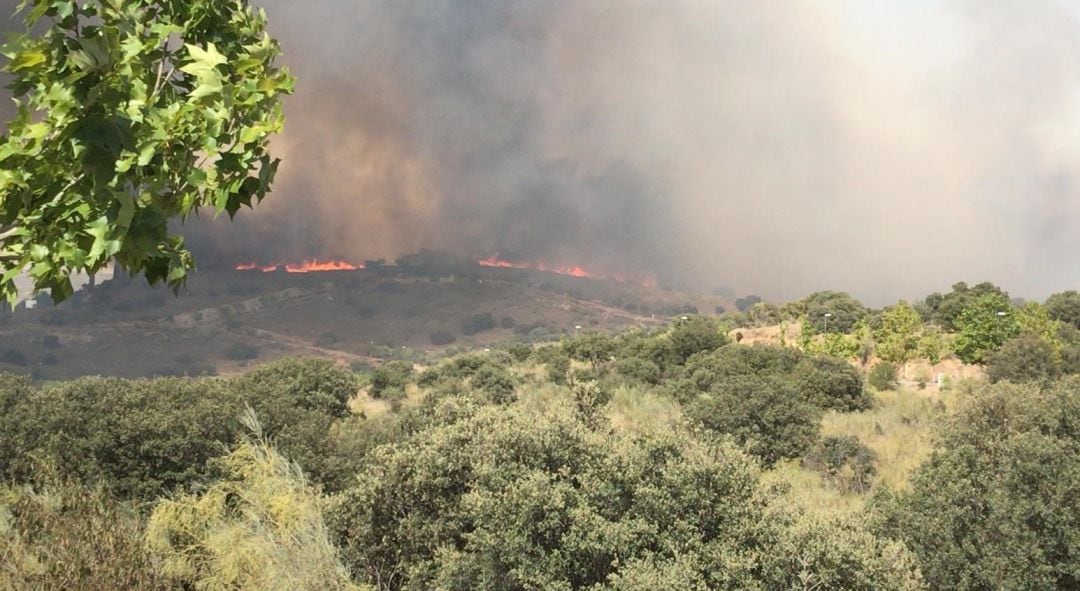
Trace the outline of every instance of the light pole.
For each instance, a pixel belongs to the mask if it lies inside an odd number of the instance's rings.
[[[825,313],[824,316],[824,333],[828,335],[828,322],[832,315],[831,313]]]

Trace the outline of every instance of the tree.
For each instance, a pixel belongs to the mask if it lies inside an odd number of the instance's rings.
[[[1070,324],[1079,329],[1080,329],[1080,292],[1073,290],[1052,294],[1046,301],[1045,306],[1050,317],[1061,322]]]
[[[752,294],[735,300],[735,304],[738,311],[746,313],[747,312],[756,305],[763,302],[762,297]]]
[[[994,294],[1002,296],[1006,301],[1010,300],[1008,294],[999,287],[989,282],[982,282],[970,288],[965,282],[958,282],[952,286],[952,291],[944,295],[937,293],[932,294],[925,299],[922,306],[929,314],[928,320],[939,324],[946,330],[954,330],[958,328],[956,323],[964,309],[968,307],[977,299],[982,296]]]
[[[877,355],[884,360],[896,364],[902,364],[912,359],[918,354],[919,344],[919,330],[922,325],[922,320],[917,311],[905,301],[900,301],[895,305],[888,308],[883,312],[880,328],[875,332],[876,348]]]
[[[295,83],[286,70],[273,65],[281,49],[266,32],[267,17],[244,0],[130,1],[25,0],[21,5],[28,31],[3,47],[18,112],[0,143],[0,294],[13,304],[17,295],[13,279],[28,268],[37,290],[48,289],[57,303],[72,294],[71,273],[98,271],[111,260],[132,273],[179,288],[195,263],[181,236],[168,231],[170,220],[186,218],[204,206],[231,215],[267,195],[279,163],[267,153],[268,138],[283,128],[282,100]]]
[[[996,293],[988,293],[974,299],[960,314],[955,323],[959,331],[955,343],[955,352],[960,359],[967,363],[984,363],[987,354],[998,349],[1007,341],[1020,333],[1020,327],[1016,318],[1016,312],[1007,297]]]
[[[1008,341],[998,350],[989,354],[986,361],[986,367],[989,380],[993,383],[1001,381],[1020,382],[1037,381],[1055,378],[1060,374],[1060,368],[1057,360],[1058,354],[1050,343],[1034,335],[1025,333]]]
[[[678,363],[683,363],[696,353],[716,350],[726,344],[727,339],[715,321],[710,318],[702,316],[690,316],[683,320],[676,320],[669,332],[669,337],[673,351]]]

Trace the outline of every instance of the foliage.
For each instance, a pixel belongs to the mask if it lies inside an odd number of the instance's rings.
[[[910,491],[882,496],[876,503],[881,534],[904,541],[918,557],[923,575],[932,588],[968,589],[1074,589],[1080,586],[1080,503],[1075,502],[1080,490],[1080,427],[1075,419],[1080,411],[1080,379],[1072,378],[1046,388],[1030,385],[997,384],[986,388],[942,427],[938,449],[915,474]]]
[[[922,325],[922,320],[914,308],[905,301],[901,301],[895,305],[885,309],[882,315],[881,325],[874,335],[876,342],[876,353],[881,359],[896,364],[903,364],[917,356],[919,349],[919,332]]]
[[[468,336],[472,336],[487,331],[491,330],[497,327],[497,322],[493,315],[489,312],[485,312],[471,316],[462,322],[462,332]]]
[[[770,589],[812,590],[823,589],[874,591],[911,591],[928,589],[919,571],[916,557],[900,543],[875,536],[855,517],[830,520],[812,514],[798,517],[782,530],[777,544],[768,560],[775,573]]]
[[[758,302],[751,307],[746,313],[748,320],[752,326],[766,326],[776,324],[781,321],[781,316],[780,311],[775,305],[765,302]]]
[[[154,507],[145,536],[147,549],[159,560],[165,573],[186,587],[208,590],[251,589],[282,590],[341,590],[356,589],[347,576],[323,521],[317,491],[307,483],[300,469],[262,441],[245,441],[217,463],[225,477],[200,493],[161,500]]]
[[[299,463],[313,481],[333,491],[343,485],[348,476],[340,472],[331,434],[331,425],[349,415],[348,402],[357,393],[358,385],[355,375],[326,358],[285,358],[259,367],[229,382],[228,386],[235,410],[228,415],[234,434],[226,443],[235,443],[241,433],[235,417],[247,405],[254,409],[262,424],[263,433],[274,442],[275,447],[292,460]]]
[[[749,295],[735,299],[735,304],[738,311],[745,313],[747,312],[756,305],[763,302],[762,297],[755,295]]]
[[[615,351],[616,345],[612,338],[595,331],[589,331],[562,342],[562,347],[566,354],[573,360],[590,363],[594,368],[611,359]]]
[[[1080,292],[1073,290],[1052,294],[1045,302],[1045,307],[1050,318],[1060,322],[1070,324],[1080,330]]]
[[[28,389],[24,381],[0,379],[0,431],[6,435],[0,441],[0,475],[21,482],[29,481],[34,471],[33,455],[53,463],[62,475],[87,484],[104,483],[123,498],[150,499],[206,481],[212,472],[206,461],[217,455],[223,447],[235,443],[241,432],[236,416],[249,404],[263,417],[266,434],[293,458],[301,463],[319,483],[332,489],[344,476],[337,472],[330,431],[333,422],[349,414],[345,403],[357,391],[353,374],[321,359],[285,359],[259,368],[234,380],[165,378],[146,380],[85,378],[42,389]]]
[[[790,378],[794,381],[797,390],[804,399],[822,409],[843,412],[852,412],[866,410],[873,406],[873,399],[865,390],[862,378],[857,370],[849,363],[839,358],[817,356],[803,358],[791,371]]]
[[[206,460],[218,454],[222,443],[232,440],[234,432],[228,409],[241,410],[231,403],[228,391],[220,381],[173,378],[140,381],[98,378],[84,378],[53,387],[27,390],[18,384],[0,384],[0,404],[6,411],[0,417],[0,431],[10,443],[0,448],[3,477],[28,483],[37,468],[31,454],[54,464],[58,472],[68,478],[91,485],[105,483],[123,497],[151,499],[165,492],[207,478]]]
[[[48,289],[57,303],[73,293],[69,276],[76,271],[94,273],[113,259],[126,270],[178,288],[195,264],[181,236],[169,234],[169,222],[208,207],[231,214],[267,194],[278,164],[267,153],[268,138],[282,128],[281,100],[293,89],[293,78],[273,64],[281,50],[266,33],[266,16],[241,0],[78,2],[74,0],[31,0],[22,3],[28,33],[16,37],[2,49],[18,109],[0,146],[0,294],[13,304],[17,294],[12,280],[27,267],[38,289]]]
[[[971,300],[968,306],[964,308],[955,321],[958,331],[955,343],[955,350],[958,357],[966,363],[983,363],[989,353],[998,349],[1007,341],[1020,333],[1020,326],[1017,320],[1017,315],[1010,301],[1003,295],[991,293]]]
[[[918,344],[917,356],[926,359],[932,364],[940,363],[949,353],[949,347],[945,336],[935,327],[931,326],[926,328],[919,339]]]
[[[854,436],[831,436],[823,438],[803,459],[803,464],[818,471],[842,492],[864,493],[869,491],[877,471],[877,454]]]
[[[857,300],[845,292],[822,291],[814,293],[800,301],[788,306],[789,314],[794,313],[793,317],[804,316],[814,328],[814,333],[848,333],[855,327],[856,323],[868,314],[866,308]]]
[[[1048,308],[1035,302],[1029,302],[1021,308],[1016,316],[1016,320],[1022,334],[1035,336],[1048,344],[1055,354],[1059,354],[1064,344],[1060,337],[1063,327],[1063,323],[1050,317]]]
[[[891,363],[886,361],[882,361],[874,365],[871,369],[868,375],[867,381],[875,390],[882,391],[895,389],[897,385],[897,379],[895,366]]]
[[[382,364],[373,371],[371,377],[371,384],[367,392],[375,399],[391,399],[405,397],[405,388],[411,378],[413,371],[412,365],[402,361],[393,361]]]
[[[668,333],[672,351],[675,357],[676,363],[682,364],[693,355],[697,353],[716,350],[727,343],[727,338],[720,330],[716,322],[707,316],[688,316],[686,320],[676,320],[673,324]]]
[[[0,588],[13,591],[63,591],[74,589],[89,591],[113,591],[119,589],[161,590],[175,588],[140,543],[144,527],[136,508],[113,497],[102,487],[89,488],[62,479],[45,467],[45,481],[19,486],[0,486]]]
[[[824,335],[819,339],[811,339],[806,343],[805,350],[810,353],[817,355],[821,355],[844,359],[852,359],[858,356],[860,349],[860,343],[856,336],[847,334],[837,333],[829,333]]]
[[[1055,378],[1060,374],[1061,369],[1058,362],[1058,354],[1049,342],[1032,334],[1024,334],[1006,342],[999,350],[987,355],[986,368],[989,379],[992,383],[1002,381],[1017,382],[1040,381]]]
[[[778,376],[743,375],[728,378],[713,385],[708,392],[690,403],[687,408],[687,414],[707,429],[731,436],[750,453],[767,465],[771,465],[780,459],[801,457],[817,441],[822,411],[799,394],[791,381]]]
[[[929,314],[927,320],[941,325],[947,331],[960,330],[957,322],[965,309],[969,308],[976,300],[984,296],[991,295],[999,296],[1001,300],[1009,301],[1009,295],[993,283],[985,282],[970,287],[964,282],[958,282],[952,286],[952,292],[943,295],[937,292],[928,296],[921,305]]]
[[[438,330],[431,333],[429,337],[430,343],[435,346],[442,346],[454,343],[457,339],[455,334],[447,330]]]

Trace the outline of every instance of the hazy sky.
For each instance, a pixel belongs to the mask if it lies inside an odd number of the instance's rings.
[[[256,212],[242,212],[238,224],[189,224],[195,244],[226,259],[389,258],[423,247],[584,265],[608,272],[647,272],[702,290],[723,285],[781,300],[819,289],[843,289],[874,303],[918,297],[960,281],[994,280],[1021,297],[1080,287],[1080,10],[1078,3],[1058,0],[821,0],[814,2],[681,0],[262,0],[300,86],[287,105],[287,130],[273,148],[285,160],[275,192]]]

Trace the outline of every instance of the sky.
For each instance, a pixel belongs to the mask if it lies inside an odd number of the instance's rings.
[[[784,301],[819,289],[845,290],[872,304],[918,298],[958,282],[994,281],[1019,297],[1036,298],[1080,286],[1080,45],[1080,6],[1072,0],[820,0],[816,2],[674,0],[261,0],[299,86],[286,105],[287,129],[271,146],[284,161],[274,192],[263,204],[232,222],[201,220],[183,227],[205,261],[285,262],[307,258],[388,259],[423,248],[585,267],[608,274],[654,274],[667,284],[701,291],[722,287]]]

